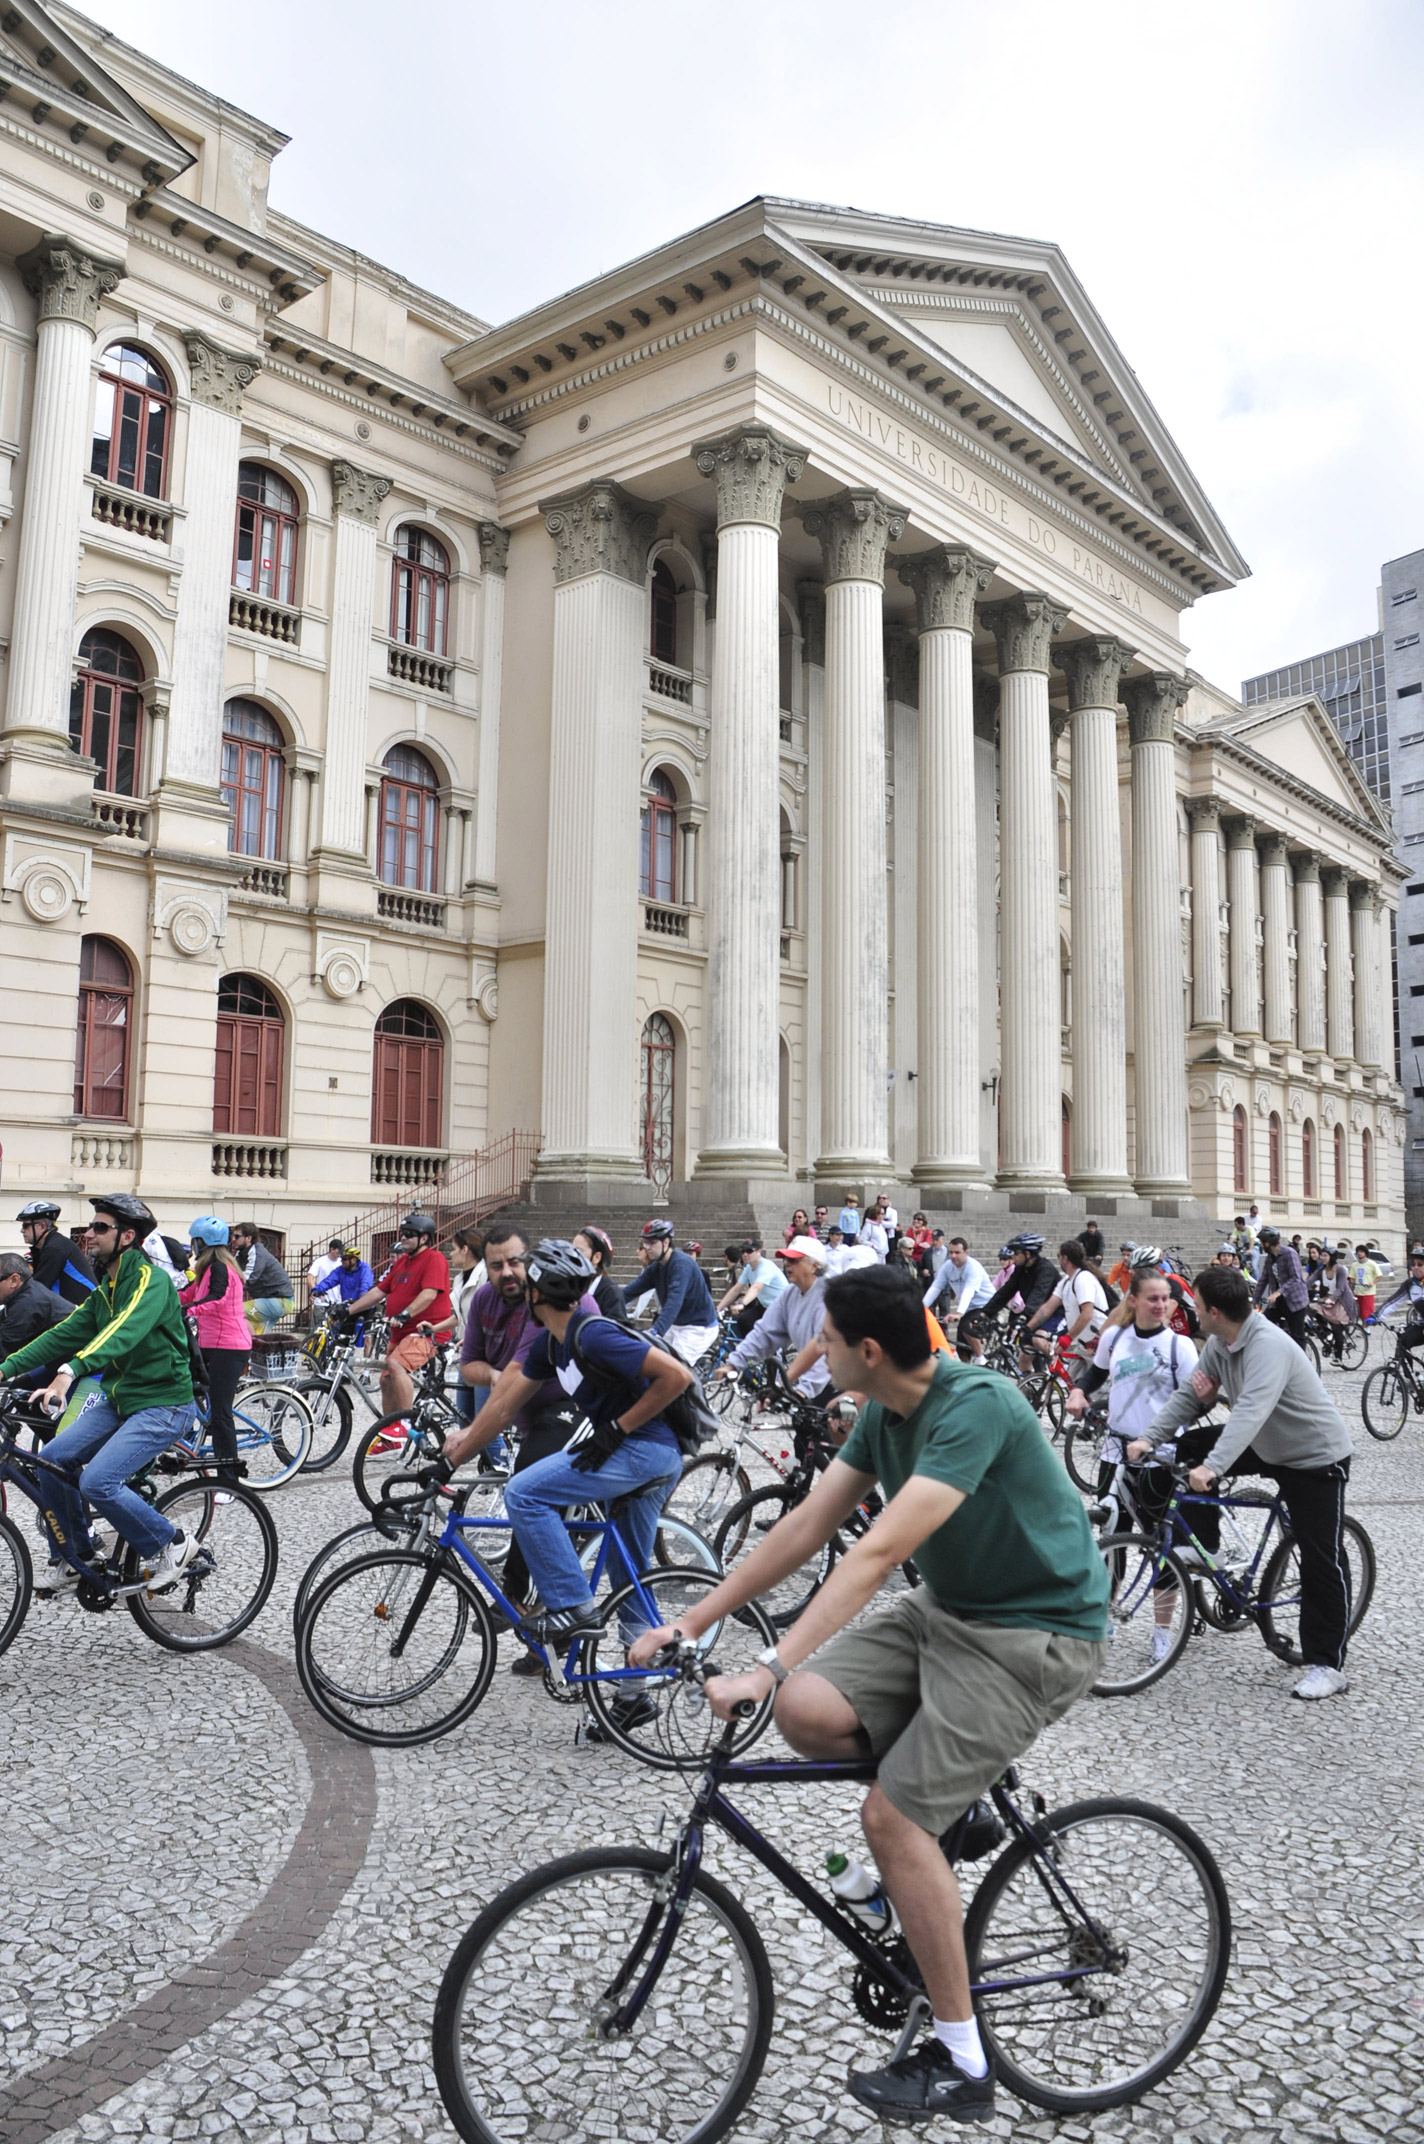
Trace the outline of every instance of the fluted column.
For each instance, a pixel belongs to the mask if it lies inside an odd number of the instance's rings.
[[[885,726],[882,619],[886,546],[903,532],[906,512],[870,489],[848,489],[803,512],[804,525],[823,547],[826,609],[825,755],[823,793],[823,845],[830,867],[823,872],[822,1122],[817,1175],[845,1177],[849,1183],[888,1167]]]
[[[1177,710],[1187,695],[1186,682],[1170,673],[1157,672],[1125,681],[1122,690],[1129,712],[1132,771],[1132,893],[1133,938],[1135,1181],[1140,1195],[1175,1194],[1189,1190],[1184,1023],[1174,730]]]
[[[539,507],[556,545],[545,943],[541,1176],[566,1179],[631,1178],[640,1172],[636,1156],[638,885],[641,705],[646,637],[646,560],[659,513],[609,481],[597,481]]]
[[[1291,854],[1295,891],[1297,946],[1297,1031],[1301,1051],[1323,1052],[1326,1047],[1325,960],[1324,926],[1319,855],[1308,851],[1296,851]]]
[[[1354,1058],[1355,1044],[1348,874],[1332,864],[1321,869],[1324,906],[1325,964],[1328,1051],[1333,1058],[1344,1061]]]
[[[1272,832],[1264,837],[1261,849],[1261,897],[1264,925],[1264,977],[1265,1039],[1272,1045],[1290,1044],[1294,1038],[1290,983],[1290,955],[1289,942],[1291,903],[1286,836]]]
[[[1121,675],[1135,651],[1111,636],[1093,636],[1059,646],[1055,659],[1067,678],[1070,708],[1073,1117],[1072,1132],[1073,1188],[1087,1194],[1127,1194],[1132,1188],[1127,1166],[1126,1000],[1123,942],[1123,892],[1118,772],[1117,715]]]
[[[1066,617],[1043,592],[1028,591],[982,609],[981,618],[998,641],[1000,700],[1001,1151],[997,1182],[1010,1187],[1062,1188],[1060,975],[1058,941],[1057,814],[1050,732],[1048,682],[1051,643]]]
[[[786,1168],[779,1141],[779,936],[781,919],[779,813],[779,643],[778,556],[783,492],[804,471],[805,451],[750,423],[693,451],[699,471],[715,480],[718,506],[717,653],[713,677],[709,815],[707,1071],[698,1176],[766,1175]]]
[[[1376,927],[1378,892],[1369,882],[1353,881],[1350,886],[1350,917],[1353,953],[1355,1057],[1363,1067],[1376,1067],[1381,1064],[1382,1045]]]
[[[391,481],[340,459],[332,465],[336,521],[327,688],[327,708],[322,790],[321,852],[323,857],[356,860],[365,868],[365,791],[372,629],[380,506],[391,489]]]
[[[502,700],[502,665],[506,578],[510,531],[494,521],[484,521],[477,526],[481,561],[480,716],[473,878],[480,885],[494,887],[497,877],[497,824]]]
[[[807,970],[805,1031],[808,1039],[805,1068],[806,1154],[813,1158],[821,1152],[823,942],[820,924],[823,912],[825,867],[823,803],[824,785],[825,639],[825,593],[821,582],[804,578],[796,583],[804,673],[804,708],[807,742],[807,842],[804,886]]]
[[[6,746],[56,755],[68,755],[68,715],[79,560],[81,498],[93,422],[91,362],[99,305],[125,273],[120,262],[97,258],[62,234],[48,234],[16,262],[26,286],[39,301],[36,365],[16,577],[5,725]]]
[[[1262,1031],[1258,958],[1258,860],[1256,848],[1256,822],[1247,816],[1226,820],[1229,923],[1229,947],[1232,1032],[1252,1038]]]
[[[1219,852],[1220,804],[1217,798],[1191,799],[1186,806],[1191,823],[1191,881],[1193,941],[1193,1028],[1210,1031],[1222,1028],[1224,1016],[1220,939],[1220,881]]]
[[[977,891],[979,837],[975,820],[974,702],[972,660],[974,604],[994,573],[994,563],[962,547],[940,546],[901,564],[898,578],[915,591],[919,637],[919,740],[917,838],[917,1158],[912,1175],[925,1184],[985,1182],[979,1139],[979,1001]]]

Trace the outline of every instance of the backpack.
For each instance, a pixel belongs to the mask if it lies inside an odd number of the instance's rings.
[[[707,1440],[717,1437],[720,1426],[706,1399],[703,1389],[694,1374],[693,1382],[662,1411],[661,1419],[672,1432],[684,1457],[694,1455]],[[581,1373],[599,1392],[608,1393],[621,1388],[631,1400],[642,1396],[630,1381],[617,1378],[592,1365],[580,1345],[580,1332],[595,1314],[585,1313],[568,1327],[567,1339],[571,1354]]]

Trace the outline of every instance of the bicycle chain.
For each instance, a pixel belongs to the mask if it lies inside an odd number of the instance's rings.
[[[865,1965],[857,1965],[852,1981],[852,1996],[857,2012],[864,2021],[876,2029],[891,2031],[903,2024],[908,2014],[908,2000]],[[888,1962],[913,1980],[919,1980],[918,1968],[903,1935],[897,1935],[891,1944],[881,1946]]]

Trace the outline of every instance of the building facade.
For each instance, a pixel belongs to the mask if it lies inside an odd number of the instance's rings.
[[[538,1136],[540,1195],[634,1206],[699,1185],[778,1204],[894,1182],[926,1209],[983,1221],[1115,1211],[1150,1228],[1257,1200],[1285,1218],[1399,1238],[1402,1102],[1385,1039],[1390,918],[1398,896],[1388,814],[1358,777],[1318,695],[1248,710],[1189,672],[1183,615],[1247,569],[1056,247],[763,198],[497,330],[280,216],[266,200],[278,135],[59,8],[18,0],[3,28],[12,90],[0,106],[0,461],[12,474],[0,604],[8,651],[0,758],[0,960],[6,1190],[63,1198],[140,1183],[167,1222],[216,1206],[303,1241],[514,1133]]]

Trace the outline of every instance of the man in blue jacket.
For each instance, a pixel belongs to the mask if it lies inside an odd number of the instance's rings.
[[[374,1287],[374,1275],[371,1266],[361,1259],[359,1250],[354,1247],[345,1247],[342,1252],[339,1265],[312,1289],[313,1300],[330,1294],[334,1291],[343,1304],[350,1303]]]
[[[654,1338],[661,1340],[688,1365],[693,1367],[715,1341],[718,1329],[716,1309],[700,1265],[690,1255],[674,1248],[672,1223],[665,1219],[650,1219],[643,1228],[640,1247],[645,1262],[642,1272],[624,1287],[625,1298],[631,1307],[634,1298],[653,1288],[660,1307],[651,1329]]]

